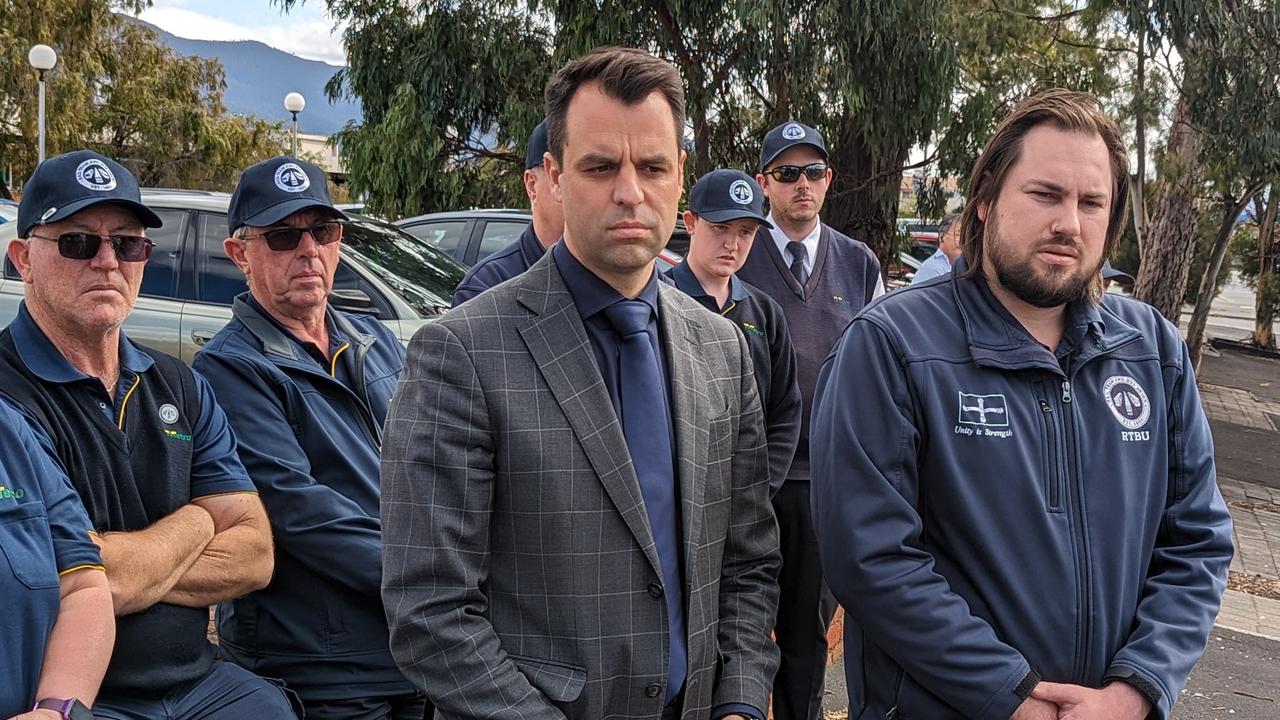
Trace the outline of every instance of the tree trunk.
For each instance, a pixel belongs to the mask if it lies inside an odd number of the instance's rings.
[[[1223,196],[1224,215],[1217,234],[1210,258],[1201,281],[1194,309],[1188,325],[1186,340],[1194,366],[1198,370],[1202,352],[1205,329],[1209,312],[1214,298],[1217,279],[1229,245],[1230,238],[1240,214],[1251,201],[1257,189],[1250,189],[1238,200],[1225,192]]]
[[[1131,189],[1132,210],[1140,263],[1145,259],[1148,239],[1148,222],[1145,187],[1146,175],[1146,142],[1145,73],[1146,55],[1145,50],[1147,9],[1144,5],[1142,9],[1143,25],[1138,34],[1137,67],[1135,75],[1135,84],[1133,110],[1135,118],[1135,145],[1137,163]]]
[[[1269,200],[1263,222],[1259,231],[1259,268],[1256,285],[1255,306],[1255,328],[1253,332],[1253,343],[1259,347],[1275,349],[1275,340],[1273,334],[1273,327],[1276,303],[1270,297],[1276,293],[1276,275],[1277,265],[1280,260],[1280,243],[1276,242],[1275,228],[1278,208],[1280,204],[1276,186],[1272,184],[1269,195]]]
[[[1134,293],[1135,297],[1152,305],[1165,317],[1175,324],[1179,323],[1183,294],[1195,249],[1196,228],[1198,216],[1195,200],[1197,190],[1203,180],[1199,163],[1200,135],[1189,123],[1189,107],[1183,98],[1177,105],[1167,141],[1166,156],[1166,178],[1161,196],[1151,220],[1146,242],[1147,246],[1136,280]]]
[[[829,161],[836,173],[822,213],[824,221],[835,229],[867,244],[880,260],[882,267],[894,256],[897,243],[896,225],[902,169],[908,152],[907,148],[887,149],[883,152],[871,153],[862,139],[852,128],[839,128],[836,134],[836,143],[827,145],[831,150]]]

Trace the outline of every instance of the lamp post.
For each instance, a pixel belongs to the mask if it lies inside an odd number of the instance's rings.
[[[305,106],[305,98],[300,93],[294,92],[289,92],[284,99],[284,106],[286,110],[292,114],[292,132],[291,155],[297,158],[298,152],[298,113],[302,112]]]
[[[38,162],[42,163],[45,158],[46,143],[45,138],[45,118],[46,114],[45,105],[45,74],[54,67],[57,61],[57,54],[49,45],[37,44],[29,50],[28,56],[29,64],[38,71],[39,85],[38,116]]]

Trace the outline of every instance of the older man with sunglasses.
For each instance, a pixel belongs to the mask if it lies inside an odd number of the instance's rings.
[[[57,460],[86,509],[106,572],[117,619],[114,653],[91,714],[99,718],[293,718],[291,705],[278,687],[233,664],[218,661],[207,636],[208,607],[265,586],[272,573],[271,537],[263,507],[236,452],[235,440],[207,382],[178,359],[133,343],[120,328],[136,301],[151,246],[143,228],[160,226],[160,219],[142,203],[136,179],[120,164],[91,151],[76,151],[44,161],[26,185],[19,209],[19,238],[9,243],[8,256],[24,281],[25,299],[15,320],[0,335],[0,386],[26,417],[47,452]],[[53,710],[68,718],[90,717],[69,698],[51,698]]]
[[[773,500],[779,524],[783,566],[779,578],[781,592],[775,636],[782,655],[774,686],[773,710],[776,720],[809,720],[820,717],[824,671],[827,655],[826,630],[834,614],[835,602],[823,581],[811,517],[809,495],[809,421],[818,371],[848,322],[874,297],[884,293],[879,263],[867,246],[820,222],[819,214],[833,176],[824,140],[815,128],[790,120],[769,131],[764,140],[757,179],[769,201],[771,231],[762,226],[738,277],[769,294],[783,308],[795,352],[804,410],[799,442],[789,473]]]
[[[360,718],[369,720],[423,718],[426,701],[399,672],[388,649],[388,631],[380,595],[382,572],[379,469],[383,422],[406,355],[400,341],[372,315],[347,315],[329,305],[346,217],[332,205],[322,169],[292,157],[278,157],[245,169],[230,202],[225,252],[247,277],[249,291],[235,300],[232,321],[197,354],[194,366],[208,376],[240,440],[239,453],[268,510],[277,545],[275,577],[267,588],[220,609],[217,627],[226,656],[251,669],[283,680],[300,696],[308,719]]]

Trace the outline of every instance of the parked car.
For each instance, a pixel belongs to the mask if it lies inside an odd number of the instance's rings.
[[[248,289],[242,273],[223,252],[223,241],[228,235],[226,215],[231,195],[217,192],[144,189],[141,198],[163,219],[163,227],[147,231],[155,246],[143,275],[140,296],[124,327],[133,340],[191,361],[196,351],[230,319],[233,298]],[[393,225],[351,213],[351,221],[346,225],[331,300],[336,308],[377,316],[405,343],[421,325],[450,307],[451,295],[466,271],[449,256],[425,245]],[[15,315],[23,294],[23,282],[7,257],[0,285],[0,326],[6,325]],[[17,235],[16,223],[0,224],[0,248]]]
[[[12,200],[0,199],[0,225],[11,221],[16,220],[18,212],[18,204]]]
[[[397,220],[395,224],[426,243],[449,254],[460,263],[469,268],[493,253],[515,242],[532,219],[528,211],[509,209],[492,209],[433,213]],[[676,226],[666,248],[658,258],[668,267],[679,263],[689,246],[689,236],[682,219],[677,219]]]

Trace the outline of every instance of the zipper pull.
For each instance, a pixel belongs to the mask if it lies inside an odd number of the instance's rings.
[[[1065,403],[1071,403],[1071,386],[1069,381],[1064,380],[1062,383],[1062,401]]]
[[[1041,398],[1039,401],[1041,411],[1046,414],[1051,413],[1051,408],[1047,401]]]

